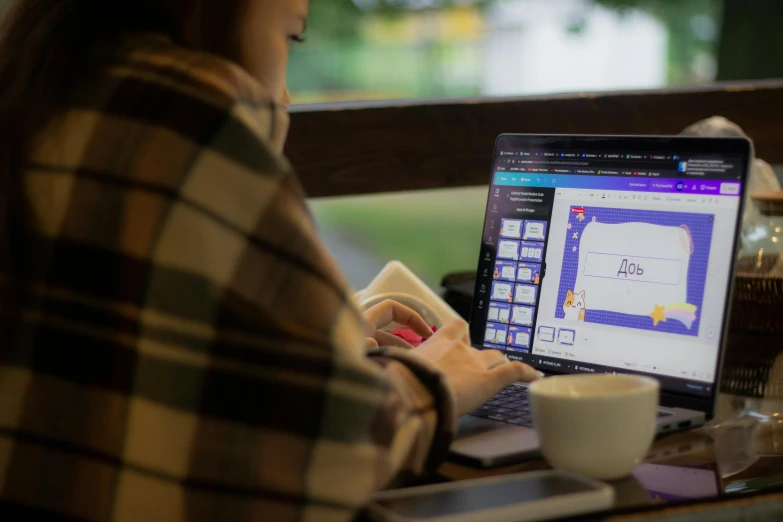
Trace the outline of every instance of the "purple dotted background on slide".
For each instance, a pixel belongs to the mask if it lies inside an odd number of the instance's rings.
[[[486,343],[495,342],[493,343],[505,342],[508,330],[508,326],[507,325],[492,323],[487,323],[486,327],[485,332],[484,342]],[[488,339],[487,334],[492,331],[492,339]]]
[[[554,343],[555,341],[556,331],[555,327],[540,325],[537,330],[537,339],[541,342]],[[546,333],[542,335],[542,330]]]
[[[576,336],[575,330],[562,328],[557,329],[557,343],[564,345],[574,345]],[[571,334],[570,337],[565,336],[561,337],[561,334],[565,332]],[[564,340],[568,338],[570,340]]]
[[[512,261],[501,261],[499,260],[495,262],[495,267],[493,273],[493,279],[497,280],[510,281],[512,282],[515,281],[516,273],[516,263]],[[509,277],[504,277],[503,275],[504,269]]]
[[[526,350],[529,349],[532,334],[532,330],[530,328],[515,326],[511,326],[508,330],[509,341],[509,345],[514,348],[521,348]],[[527,334],[527,343],[517,343],[517,334]]]
[[[511,304],[498,302],[489,302],[488,322],[509,323],[511,315]]]
[[[535,305],[538,291],[538,287],[534,285],[524,284],[517,283],[515,288],[514,303],[529,305]]]
[[[500,237],[505,238],[517,239],[521,239],[525,222],[524,220],[518,219],[507,218],[503,218],[501,221]],[[508,230],[514,230],[518,233],[514,234],[510,234]]]
[[[543,221],[526,221],[525,224],[524,232],[522,235],[522,239],[525,240],[544,241],[546,236],[547,222]],[[531,234],[534,229],[536,230],[540,230],[540,235],[535,236],[531,235]],[[528,227],[531,227],[529,232]]]
[[[543,250],[544,244],[543,242],[527,241],[521,241],[521,247],[518,252],[519,255],[518,260],[524,261],[541,262],[543,257]]]
[[[517,278],[517,282],[536,284],[540,284],[541,265],[537,263],[518,263]],[[529,269],[530,278],[528,279],[523,277],[523,274],[527,274]],[[538,281],[535,279],[538,275]]]
[[[498,259],[517,260],[519,259],[520,245],[520,241],[516,240],[502,239],[498,241],[498,246],[496,258]],[[513,255],[505,255],[505,252],[513,250],[511,247],[512,244],[515,248]]]
[[[675,227],[686,225],[691,232],[694,249],[689,262],[687,290],[687,303],[697,306],[696,319],[690,329],[678,321],[666,321],[654,326],[652,318],[615,312],[586,309],[585,322],[694,336],[698,335],[714,222],[714,215],[676,212],[605,208],[576,206],[571,208],[585,208],[585,220],[579,220],[576,213],[570,212],[569,223],[571,227],[566,235],[562,269],[555,314],[557,318],[564,318],[562,307],[569,289],[573,290],[577,277],[579,261],[579,239],[573,239],[572,233],[577,232],[580,239],[584,229],[594,218],[598,222],[606,224],[618,224],[636,222]]]
[[[514,283],[499,281],[493,281],[491,288],[490,300],[495,301],[512,303],[514,293],[513,286],[514,288]],[[499,287],[502,289],[504,287],[510,287],[508,294],[509,298],[503,299],[496,297],[498,288]]]
[[[513,310],[510,317],[510,323],[523,326],[532,326],[535,309],[535,307],[522,305],[514,305]],[[523,311],[527,311],[527,315],[529,319],[525,322],[514,321],[515,316],[519,314],[521,316]]]

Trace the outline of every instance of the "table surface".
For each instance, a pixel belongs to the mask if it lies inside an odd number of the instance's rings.
[[[715,419],[702,428],[670,435],[656,441],[650,451],[645,462],[637,467],[632,476],[612,483],[616,494],[615,510],[621,510],[721,498],[783,488],[783,399],[753,399],[722,394],[719,398]],[[438,473],[450,481],[550,468],[545,461],[537,460],[503,468],[488,470],[481,470],[446,462]]]

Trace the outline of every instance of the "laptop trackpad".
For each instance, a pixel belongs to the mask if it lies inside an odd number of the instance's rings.
[[[487,465],[499,460],[523,460],[538,456],[539,445],[537,436],[533,428],[513,426],[477,417],[466,416],[460,419],[459,424],[458,435],[451,447],[451,452],[457,455],[480,461]]]

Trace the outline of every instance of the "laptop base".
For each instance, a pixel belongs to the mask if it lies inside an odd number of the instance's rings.
[[[468,415],[461,418],[458,423],[458,433],[450,449],[448,460],[457,463],[472,467],[488,469],[502,467],[542,458],[539,449],[538,436],[533,428],[511,425],[500,422]],[[706,421],[705,413],[691,410],[661,408],[667,415],[658,419],[657,438],[703,426]]]

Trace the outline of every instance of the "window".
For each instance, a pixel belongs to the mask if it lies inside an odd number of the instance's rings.
[[[674,0],[336,0],[312,3],[307,45],[295,46],[291,58],[289,83],[296,103],[370,99],[518,95],[565,92],[652,88],[730,80],[783,77],[783,45],[776,37],[775,21],[783,18],[783,3],[772,0]]]

